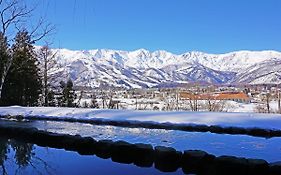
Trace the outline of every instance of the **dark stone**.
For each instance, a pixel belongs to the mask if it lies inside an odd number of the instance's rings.
[[[109,140],[101,140],[97,142],[96,145],[95,154],[99,157],[105,159],[107,159],[111,157],[111,150],[113,143],[113,141]]]
[[[80,141],[75,143],[78,149],[78,153],[82,155],[94,155],[95,153],[95,149],[97,141],[90,137],[85,137],[80,140]]]
[[[209,131],[209,127],[206,125],[196,125],[196,129],[198,129],[195,131],[204,132],[208,132]]]
[[[12,137],[16,137],[19,133],[20,128],[16,127],[7,127],[5,128],[6,132],[6,135]]]
[[[204,172],[209,170],[209,169],[212,164],[215,157],[214,155],[211,155],[203,151],[197,150],[187,150],[189,151],[184,151],[184,153],[182,157],[182,168],[184,173],[204,173]]]
[[[279,130],[270,130],[269,133],[270,131],[270,136],[273,137],[281,137],[281,131]]]
[[[124,163],[128,164],[133,163],[134,159],[135,147],[135,145],[129,143],[124,141],[116,141],[118,142],[114,142],[111,148],[111,157],[112,161],[120,163]]]
[[[69,118],[68,117],[67,122],[72,122],[73,123],[79,121],[75,118]]]
[[[240,158],[232,156],[220,156],[215,159],[215,167],[218,175],[219,174],[223,175],[226,174],[233,175],[242,174],[246,174],[248,173],[249,165],[247,159],[243,158]]]
[[[175,150],[174,148],[161,146],[156,146],[155,149],[155,168],[163,172],[173,172],[177,170],[180,167],[182,154],[181,152]]]
[[[260,174],[258,175],[268,174],[269,169],[269,165],[268,162],[264,161],[266,160],[258,159],[248,159],[249,167],[249,174]]]
[[[277,162],[269,164],[269,171],[271,175],[280,175],[281,173],[281,162]]]
[[[147,128],[150,129],[154,129],[155,128],[155,124],[147,122],[141,122],[143,123],[138,123],[139,127]]]
[[[49,138],[48,132],[39,130],[40,131],[38,131],[30,136],[38,146],[46,147],[49,146],[50,139],[49,141],[48,136]]]
[[[28,141],[30,142],[34,142],[33,138],[32,136],[36,134],[39,130],[36,128],[24,128],[18,131],[18,137],[20,137],[20,139],[23,139],[28,142]]]
[[[58,148],[59,149],[64,148],[64,145],[62,144],[64,140],[65,136],[66,137],[68,136],[65,134],[50,133],[46,133],[45,138],[46,139],[44,143],[46,144],[46,146],[54,148]]]
[[[268,137],[272,137],[270,135],[270,131],[264,129],[256,128],[250,128],[252,129],[248,129],[248,134],[253,136]]]
[[[79,135],[74,135],[76,136],[70,135],[65,135],[61,142],[62,142],[62,144],[65,150],[73,151],[77,151],[78,153],[79,149],[81,152],[82,148],[80,146],[80,141],[81,143],[83,139],[84,138]]]
[[[228,128],[224,128],[225,132],[225,133],[232,134],[246,134],[247,132],[247,130],[243,128],[237,127],[226,127]]]
[[[220,127],[222,126],[216,126],[214,125],[209,127],[210,132],[215,133],[224,133],[224,128]]]
[[[154,157],[154,151],[152,145],[148,144],[144,144],[140,143],[139,144],[135,144],[134,160],[134,164],[140,167],[151,167],[153,165]]]

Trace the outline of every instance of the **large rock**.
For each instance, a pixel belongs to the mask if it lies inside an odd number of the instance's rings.
[[[112,161],[121,163],[125,163],[128,164],[133,163],[135,155],[135,145],[129,143],[124,141],[116,141],[118,142],[114,142],[111,149],[111,157]]]
[[[274,162],[276,163],[272,163],[269,165],[269,169],[271,170],[269,170],[271,175],[281,175],[281,162]]]
[[[188,174],[191,173],[202,173],[210,171],[210,167],[212,166],[215,156],[209,154],[203,151],[197,150],[186,150],[188,151],[184,151],[184,153],[182,157],[182,166],[183,172]]]
[[[225,128],[224,129],[225,133],[232,134],[247,134],[247,129],[239,127],[227,127]]]
[[[148,144],[144,144],[140,143],[139,144],[135,144],[134,160],[134,164],[140,167],[151,167],[153,165],[154,157],[154,151],[152,145]]]
[[[77,142],[76,143],[77,149],[79,154],[84,155],[93,155],[95,154],[95,150],[97,142],[97,141],[90,137],[85,137],[83,138]]]
[[[215,159],[215,166],[217,174],[223,175],[226,174],[232,175],[245,174],[245,175],[248,174],[249,167],[249,163],[248,163],[247,159],[243,158],[240,158],[232,156],[220,156]]]
[[[73,135],[66,135],[62,138],[62,142],[61,140],[63,146],[65,149],[66,150],[73,151],[77,151],[78,153],[79,149],[79,145],[80,143],[83,139],[84,138],[79,135],[71,136]]]
[[[258,159],[248,159],[249,167],[249,174],[257,174],[261,175],[268,174],[269,169],[269,165],[268,162],[264,161],[266,160]]]
[[[270,131],[264,129],[256,128],[251,128],[249,129],[248,130],[248,134],[254,136],[264,137],[269,138],[271,137],[270,132]]]
[[[51,133],[44,131],[39,131],[31,135],[31,136],[36,144],[43,147],[50,147],[59,148],[63,148],[62,144],[62,137],[65,137],[65,135],[53,133]]]
[[[213,125],[209,127],[210,132],[215,133],[216,133],[220,134],[226,132],[223,130],[225,129],[220,126]]]
[[[175,150],[174,148],[161,146],[156,146],[155,149],[155,168],[161,171],[166,172],[173,172],[177,170],[180,166],[181,162],[182,154],[181,152]]]
[[[111,140],[101,140],[97,142],[96,145],[95,154],[99,157],[105,159],[107,159],[111,157],[111,149],[113,145],[114,142]]]

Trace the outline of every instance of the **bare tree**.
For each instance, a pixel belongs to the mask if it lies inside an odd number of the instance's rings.
[[[280,96],[280,92],[279,89],[277,93],[278,93],[277,97],[278,95],[277,99],[278,97],[278,112],[280,115],[281,111],[281,103]]]
[[[205,100],[205,109],[206,109],[211,112],[222,112],[228,110],[226,109],[227,107],[227,102],[224,100],[219,100],[208,98],[209,99]]]
[[[0,0],[0,12],[1,24],[0,22],[1,27],[1,31],[5,36],[9,30],[13,30],[13,31],[21,24],[25,23],[26,21],[30,16],[34,9],[29,9],[22,1],[18,0]]]
[[[265,99],[264,99],[266,103],[267,114],[268,113],[270,113],[270,107],[271,95],[272,94],[268,93],[265,95]]]
[[[48,101],[49,94],[52,82],[54,81],[54,76],[52,76],[51,72],[55,70],[56,64],[55,58],[58,52],[53,52],[50,48],[48,43],[46,43],[46,45],[40,48],[37,53],[37,57],[39,61],[39,65],[41,72],[43,83],[42,82],[43,87],[41,88],[43,88],[42,92],[44,93],[42,94],[43,100],[43,104],[44,106],[48,106],[49,102]]]
[[[271,94],[269,93],[271,92],[267,92],[267,93],[261,95],[261,102],[255,107],[255,111],[259,113],[271,113],[270,103],[272,98]]]
[[[192,110],[190,111],[198,111],[199,110],[199,106],[198,102],[199,98],[198,94],[192,93],[188,99],[190,109]]]
[[[8,70],[10,66],[11,55],[11,51],[9,47],[9,45],[7,41],[7,37],[4,36],[3,33],[0,32],[0,98],[1,100],[3,85],[4,81],[7,75]]]
[[[31,19],[34,15],[33,14],[35,8],[29,8],[23,0],[0,0],[0,32],[6,37],[7,37],[9,42],[10,42],[14,36],[18,31],[22,31],[23,29],[28,30],[32,39],[32,43],[34,43],[42,39],[53,32],[55,28],[54,27],[54,26],[49,23],[48,23],[42,18],[34,25],[30,23]],[[11,58],[5,63],[4,67],[4,71],[1,75],[0,80],[1,87],[4,83],[7,75],[11,66],[13,59],[13,57],[9,57]],[[0,86],[0,99],[2,95],[2,89]]]
[[[277,90],[277,97],[278,109],[277,113],[281,113],[281,105],[280,92],[279,87]]]

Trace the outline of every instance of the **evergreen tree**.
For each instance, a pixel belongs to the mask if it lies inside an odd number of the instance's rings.
[[[2,100],[5,105],[13,105],[32,106],[37,105],[39,97],[41,86],[41,80],[39,74],[39,70],[37,66],[37,62],[34,51],[33,43],[29,34],[26,30],[18,32],[15,38],[15,42],[12,47],[12,57],[13,57],[11,66],[7,75],[6,81],[4,82],[3,89]]]
[[[48,98],[47,96],[48,100],[48,105],[47,106],[55,107],[56,106],[56,102],[54,90],[53,92],[52,90],[48,92]]]
[[[65,83],[66,82],[61,82],[62,94],[61,100],[58,101],[61,101],[61,105],[59,106],[68,107],[75,107],[74,101],[75,99],[75,92],[73,88],[73,83],[71,79],[67,79],[69,80]]]
[[[99,108],[99,107],[95,94],[92,95],[91,106],[89,107],[94,108]]]

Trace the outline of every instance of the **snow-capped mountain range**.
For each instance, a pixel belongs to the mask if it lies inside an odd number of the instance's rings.
[[[235,84],[239,83],[246,84],[262,84],[281,83],[281,52],[273,51],[240,51],[223,54],[209,54],[201,52],[189,52],[178,55],[162,50],[151,52],[147,50],[143,49],[132,51],[126,51],[102,49],[83,51],[75,51],[64,49],[55,49],[52,51],[57,52],[56,60],[58,67],[52,74],[56,74],[59,79],[64,80],[69,77],[74,81],[75,85],[81,86],[98,87],[110,86],[114,87],[137,88],[162,86],[196,82],[216,84]]]

